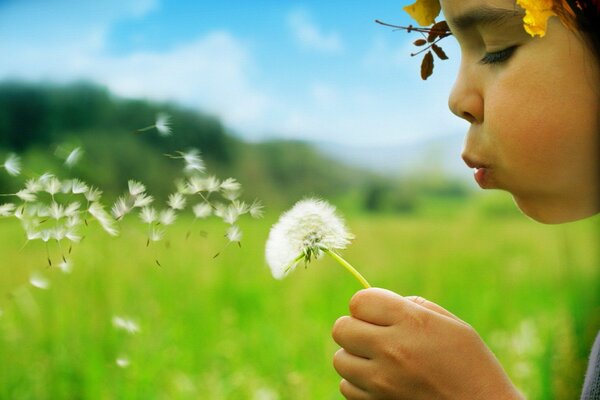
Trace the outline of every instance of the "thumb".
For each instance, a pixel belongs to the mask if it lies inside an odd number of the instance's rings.
[[[409,300],[422,307],[439,314],[443,315],[461,323],[469,325],[453,314],[437,304],[427,300],[420,296],[406,296],[405,299]]]

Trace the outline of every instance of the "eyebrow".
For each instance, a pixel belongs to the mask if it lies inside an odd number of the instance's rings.
[[[451,25],[455,27],[456,29],[464,31],[477,26],[481,26],[498,25],[517,18],[518,17],[522,19],[525,13],[517,9],[512,10],[500,8],[480,7],[471,10],[450,20]]]

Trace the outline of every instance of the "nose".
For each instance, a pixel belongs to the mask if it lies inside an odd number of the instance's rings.
[[[456,115],[472,124],[483,122],[484,110],[484,104],[482,92],[478,81],[477,76],[472,67],[467,66],[463,61],[461,64],[456,80],[449,96],[448,103],[450,110]]]

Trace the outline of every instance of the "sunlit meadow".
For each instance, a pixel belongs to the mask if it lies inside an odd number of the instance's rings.
[[[295,271],[284,281],[273,280],[264,259],[264,243],[277,215],[269,212],[263,220],[249,219],[239,222],[245,236],[241,246],[230,246],[216,258],[212,257],[228,243],[218,219],[194,223],[192,216],[178,220],[162,241],[148,248],[146,230],[136,221],[124,221],[118,239],[105,234],[100,228],[92,228],[72,253],[73,269],[69,275],[46,263],[46,248],[42,242],[32,242],[23,248],[26,238],[16,219],[0,219],[0,253],[2,257],[0,344],[0,398],[21,399],[85,398],[90,399],[339,399],[338,378],[330,363],[336,348],[329,331],[336,318],[346,313],[348,300],[361,286],[332,260],[325,258]],[[598,256],[596,246],[598,220],[554,227],[538,225],[519,216],[487,217],[477,199],[468,204],[452,205],[453,213],[437,205],[415,216],[349,215],[346,220],[357,239],[343,254],[375,285],[409,295],[418,294],[439,303],[473,325],[494,350],[520,388],[533,399],[571,399],[579,392],[587,356],[600,313]],[[45,289],[31,285],[32,273],[47,284]]]

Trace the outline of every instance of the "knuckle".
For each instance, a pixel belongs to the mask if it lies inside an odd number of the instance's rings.
[[[349,308],[351,315],[357,315],[364,306],[365,303],[368,296],[368,293],[364,290],[357,292],[351,299],[349,304]]]
[[[341,366],[341,361],[343,357],[343,349],[340,349],[334,354],[333,359],[333,365],[337,372],[338,371],[339,373]]]

